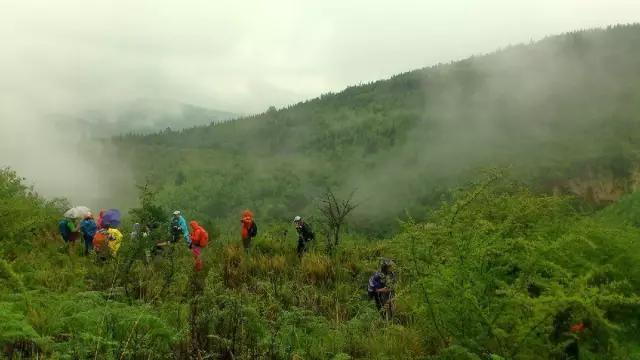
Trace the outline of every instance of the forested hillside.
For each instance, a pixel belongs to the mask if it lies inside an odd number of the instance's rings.
[[[347,193],[355,189],[357,201],[363,205],[354,215],[359,228],[379,229],[391,224],[407,210],[421,218],[424,208],[437,204],[442,194],[488,167],[509,167],[515,178],[545,192],[577,194],[592,203],[606,205],[634,187],[640,140],[640,46],[640,24],[572,33],[548,38],[533,44],[513,46],[492,54],[400,74],[390,79],[348,88],[337,94],[330,94],[285,108],[229,122],[175,132],[168,131],[148,136],[126,136],[119,140],[123,153],[133,161],[140,182],[148,179],[161,188],[160,197],[164,203],[190,209],[200,216],[218,219],[236,215],[244,207],[254,208],[261,218],[285,219],[300,211],[313,211],[315,197],[327,186]]]

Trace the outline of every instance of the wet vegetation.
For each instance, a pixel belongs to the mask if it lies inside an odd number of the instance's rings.
[[[137,206],[129,211],[120,229],[126,235],[117,257],[106,262],[83,254],[79,243],[67,250],[55,230],[68,201],[41,198],[11,169],[0,170],[0,355],[10,358],[101,359],[565,359],[577,353],[584,359],[640,359],[640,227],[635,177],[640,136],[638,117],[640,26],[623,26],[553,37],[531,45],[516,46],[489,55],[402,74],[385,81],[357,86],[283,109],[220,124],[145,136],[129,135],[115,139],[123,160],[130,162],[141,185]],[[155,242],[167,240],[169,215],[176,209],[207,228],[211,240],[203,252],[204,270],[196,273],[190,251],[182,242],[156,252]],[[367,281],[384,257],[394,259],[396,279],[392,315],[383,317],[367,294]],[[296,235],[291,221],[294,215],[304,215],[318,234],[303,257],[296,256]],[[260,231],[247,252],[241,246],[239,217],[245,207],[255,212]],[[135,222],[152,227],[148,237],[128,235]],[[333,222],[324,214],[335,208]]]
[[[5,356],[20,358],[35,356],[55,358],[269,358],[277,359],[422,358],[446,359],[511,358],[521,359],[562,358],[568,345],[577,341],[585,358],[623,359],[638,356],[637,332],[640,309],[639,230],[631,225],[612,224],[596,214],[582,212],[571,198],[537,195],[494,172],[451,194],[450,199],[428,214],[426,223],[408,219],[394,237],[374,241],[353,233],[344,234],[341,243],[330,253],[322,240],[316,240],[301,260],[295,254],[295,239],[284,231],[290,224],[272,224],[264,228],[247,254],[242,248],[239,237],[222,235],[212,241],[204,252],[205,271],[195,273],[189,251],[181,243],[159,255],[145,256],[162,232],[147,238],[126,237],[120,255],[108,263],[82,256],[79,245],[67,253],[60,250],[61,243],[54,232],[60,206],[41,199],[23,188],[11,172],[3,172],[1,205],[10,211],[3,212],[0,271],[0,345]],[[366,296],[366,283],[382,256],[395,258],[397,278],[394,315],[385,320]],[[132,221],[155,207],[150,199],[130,215]],[[570,326],[583,322],[591,324],[584,332],[573,333]]]

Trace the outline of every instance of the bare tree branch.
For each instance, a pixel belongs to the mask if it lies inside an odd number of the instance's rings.
[[[326,223],[329,227],[330,235],[328,242],[330,250],[337,246],[339,242],[340,231],[345,222],[346,217],[359,205],[353,203],[352,200],[355,193],[355,189],[351,192],[348,198],[339,201],[334,192],[328,188],[320,201],[319,209],[320,213],[324,216]]]

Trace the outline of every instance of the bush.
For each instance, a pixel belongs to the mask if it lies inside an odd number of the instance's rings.
[[[300,267],[304,279],[312,284],[324,284],[332,282],[335,274],[334,267],[331,261],[327,256],[314,253],[307,253],[302,258]]]
[[[223,271],[225,284],[230,287],[239,287],[247,278],[247,268],[245,262],[245,254],[243,249],[237,245],[224,246],[223,252],[224,262]]]

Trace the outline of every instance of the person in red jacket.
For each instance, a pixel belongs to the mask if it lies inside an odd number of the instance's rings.
[[[96,222],[98,231],[99,230],[104,228],[103,223],[103,218],[104,214],[106,211],[105,209],[101,209],[101,210],[99,213],[98,219]]]
[[[242,242],[245,250],[248,250],[251,244],[252,239],[256,236],[257,231],[257,227],[253,219],[253,213],[249,210],[245,210],[242,215],[241,222],[242,226],[241,231]]]
[[[208,235],[206,231],[195,221],[190,221],[191,233],[191,245],[192,255],[194,259],[195,263],[195,271],[200,272],[203,267],[203,263],[201,257],[202,248],[206,246],[208,242]]]

